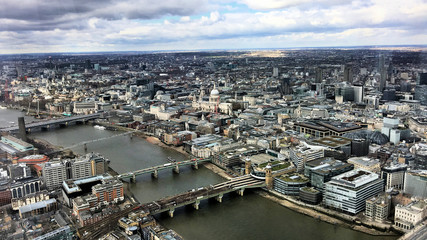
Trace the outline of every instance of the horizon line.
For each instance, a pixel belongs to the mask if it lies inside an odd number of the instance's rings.
[[[187,52],[218,52],[225,51],[223,52],[236,51],[255,51],[278,50],[296,50],[319,49],[362,49],[381,50],[385,50],[377,48],[396,48],[403,47],[407,48],[414,47],[423,48],[427,48],[427,44],[410,44],[408,45],[365,45],[331,46],[323,46],[301,47],[289,47],[267,48],[229,48],[207,49],[187,49],[165,50],[127,50],[123,51],[119,50],[105,51],[96,51],[58,52],[37,52],[33,53],[29,52],[25,53],[0,53],[0,56],[17,55],[39,55],[56,54],[54,55],[63,54],[95,54],[118,53],[158,53]]]

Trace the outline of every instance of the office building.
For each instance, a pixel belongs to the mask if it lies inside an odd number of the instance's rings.
[[[322,199],[322,193],[318,190],[312,187],[304,187],[300,188],[299,196],[300,200],[306,203],[313,204],[315,205],[320,203]]]
[[[322,69],[318,67],[319,68],[316,68],[315,83],[321,83],[323,79],[323,71]]]
[[[355,169],[360,168],[358,169],[363,169],[367,171],[374,172],[378,174],[381,172],[380,163],[379,159],[374,159],[366,157],[352,157],[347,160],[348,163],[353,164]]]
[[[407,169],[407,165],[399,163],[400,164],[394,164],[392,163],[391,165],[383,167],[381,173],[381,178],[385,180],[385,189],[387,190],[391,188],[395,189],[402,190],[404,186],[405,173]]]
[[[354,102],[359,103],[363,103],[364,99],[364,90],[363,86],[353,86],[354,92]]]
[[[316,159],[324,157],[324,153],[323,149],[312,149],[305,146],[297,146],[297,147],[289,149],[290,160],[293,162],[296,167],[298,172],[299,172],[303,171],[305,163]]]
[[[308,178],[301,174],[295,173],[288,173],[290,174],[285,174],[274,178],[274,185],[273,183],[274,190],[278,192],[287,195],[299,196],[300,188],[307,186],[309,182]]]
[[[405,174],[404,193],[409,194],[414,197],[416,197],[427,198],[427,170],[410,170],[412,171],[407,171]]]
[[[350,64],[346,64],[344,68],[344,82],[350,83],[350,85],[353,81],[353,66]]]
[[[379,59],[378,71],[380,75],[380,79],[379,90],[381,93],[384,89],[386,84],[386,72],[385,63],[385,59],[384,55],[380,54]]]
[[[325,206],[337,209],[346,213],[352,214],[356,214],[364,210],[365,210],[365,201],[369,198],[377,195],[383,191],[383,180],[379,178],[378,174],[359,169],[356,169],[337,176],[333,177],[331,181],[325,183],[324,198],[324,202]]]
[[[355,167],[351,164],[347,163],[331,158],[321,158],[306,163],[304,171],[305,176],[309,178],[312,186],[318,190],[323,192],[324,187],[324,183],[330,181],[333,177],[349,171]]]

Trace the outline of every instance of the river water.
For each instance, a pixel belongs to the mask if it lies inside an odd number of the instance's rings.
[[[18,124],[18,117],[24,117],[26,123],[29,123],[36,120],[35,118],[29,116],[25,116],[25,112],[18,111],[16,110],[4,109],[0,109],[0,128],[8,127],[13,126],[17,126]]]
[[[261,239],[352,239],[356,240],[371,239],[396,239],[396,237],[375,237],[346,228],[325,223],[293,211],[249,191],[245,191],[245,196],[241,197],[236,194],[225,195],[221,204],[214,200],[202,201],[199,210],[194,210],[191,206],[175,209],[174,218],[169,218],[166,213],[157,216],[160,223],[166,227],[173,229],[183,236],[186,240],[199,240],[204,239],[208,240]],[[125,136],[118,136],[103,141],[91,143],[87,145],[89,151],[99,152],[111,160],[110,166],[119,173],[167,163],[167,156],[180,160],[185,160],[185,156],[173,150],[154,145],[141,138]],[[224,181],[225,180],[204,167],[200,166],[198,170],[194,170],[189,167],[180,167],[180,174],[174,174],[170,171],[159,172],[159,179],[152,179],[149,175],[137,177],[137,184],[130,184],[130,189],[141,203],[147,202],[186,191],[191,189]],[[53,130],[45,132],[33,133],[29,136],[47,140],[53,144],[66,147],[84,141],[116,135],[121,132],[98,130],[90,126],[85,125]],[[77,153],[85,153],[82,145],[71,150]]]

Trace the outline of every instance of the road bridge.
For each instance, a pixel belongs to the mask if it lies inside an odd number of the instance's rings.
[[[243,196],[244,190],[250,188],[258,188],[266,186],[265,181],[258,179],[254,178],[249,175],[245,175],[245,176],[234,178],[228,181],[214,185],[209,186],[191,190],[190,191],[173,196],[164,198],[157,201],[154,201],[143,205],[143,207],[149,210],[152,215],[164,212],[168,212],[169,216],[173,217],[174,210],[179,207],[185,206],[191,204],[196,210],[199,209],[200,201],[211,198],[215,198],[218,202],[222,202],[223,195],[230,192],[237,192],[241,196]]]
[[[136,182],[136,176],[144,174],[148,174],[151,173],[154,178],[158,178],[158,172],[162,170],[171,169],[176,173],[179,173],[179,167],[191,165],[193,168],[198,169],[198,165],[205,162],[209,162],[212,160],[209,158],[197,158],[199,159],[194,159],[182,161],[177,161],[173,163],[168,163],[161,165],[151,167],[134,171],[132,171],[118,175],[117,178],[122,180],[127,179],[131,179],[132,182]]]
[[[66,126],[70,124],[79,122],[83,122],[83,123],[89,120],[96,119],[100,117],[102,113],[96,113],[92,114],[84,115],[79,115],[70,117],[66,117],[62,118],[54,119],[27,124],[26,125],[26,131],[29,132],[37,131],[38,130],[54,128],[61,126]],[[12,126],[14,127],[9,127],[0,129],[1,132],[5,132],[16,133],[20,130],[18,126]]]

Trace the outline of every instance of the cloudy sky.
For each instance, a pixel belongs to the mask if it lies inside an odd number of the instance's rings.
[[[0,54],[15,53],[38,52],[120,51],[218,49],[311,47],[328,46],[393,45],[427,44],[427,0],[243,0],[84,0],[0,0]]]

